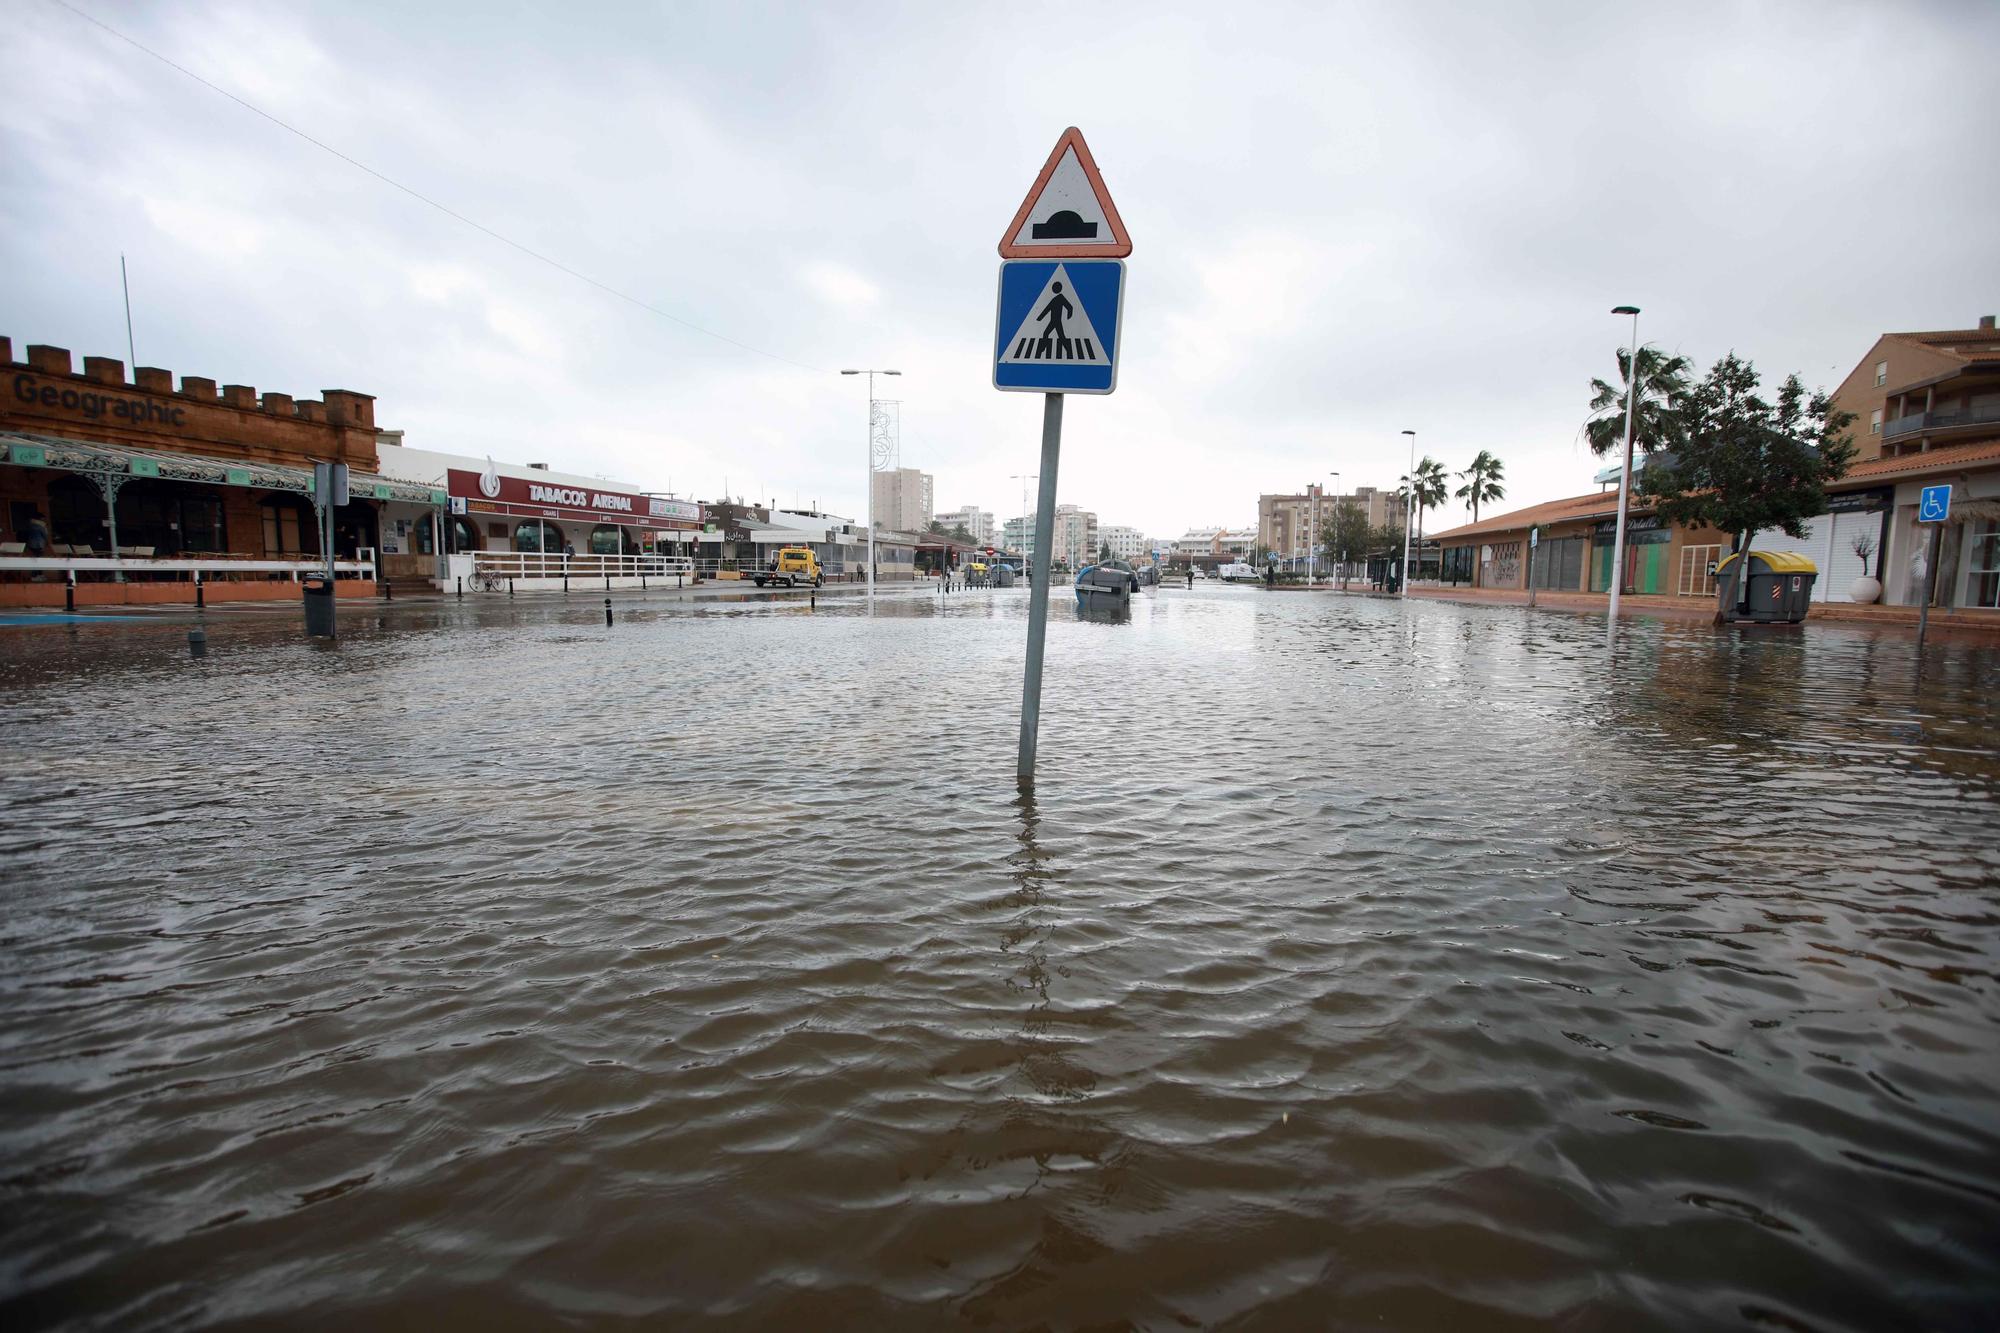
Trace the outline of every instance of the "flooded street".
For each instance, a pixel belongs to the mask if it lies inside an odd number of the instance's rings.
[[[1917,691],[1909,636],[1824,625],[1758,634],[1641,619],[1608,646],[1602,617],[1214,587],[1135,598],[1129,619],[1082,620],[1066,595],[1052,608],[1036,797],[1011,781],[1027,603],[1021,591],[695,605],[598,600],[345,607],[338,647],[305,641],[291,612],[209,614],[208,657],[188,659],[185,618],[1,630],[0,873],[9,901],[0,974],[0,1312],[9,1326],[543,1327],[555,1322],[786,1327],[1974,1328],[1991,1318],[2000,1284],[2000,650],[1946,642]]]

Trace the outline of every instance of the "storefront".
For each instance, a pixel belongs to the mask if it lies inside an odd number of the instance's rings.
[[[377,446],[384,472],[437,487],[447,499],[437,514],[392,508],[384,512],[383,559],[392,570],[405,561],[435,569],[442,554],[477,553],[616,559],[644,555],[690,555],[703,521],[699,503],[644,494],[631,484],[551,471],[539,465],[500,464],[493,460],[411,448],[385,440]]]
[[[381,508],[388,503],[443,504],[443,492],[377,475],[372,397],[334,389],[313,401],[195,377],[142,366],[128,383],[122,361],[87,356],[80,375],[66,349],[31,345],[26,362],[13,362],[10,339],[0,338],[5,387],[0,396],[0,605],[99,604],[296,597],[295,579],[326,564],[313,485],[314,463],[339,460],[350,467],[350,499],[333,512],[333,554],[343,596],[374,591]]]

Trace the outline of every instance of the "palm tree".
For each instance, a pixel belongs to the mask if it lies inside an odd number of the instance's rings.
[[[1654,346],[1641,346],[1637,351],[1638,393],[1633,409],[1635,454],[1648,455],[1673,446],[1680,439],[1680,411],[1692,387],[1688,377],[1692,365],[1684,356],[1668,356]],[[1601,456],[1620,448],[1624,440],[1627,393],[1632,355],[1622,347],[1617,353],[1620,382],[1615,385],[1598,378],[1592,378],[1591,418],[1585,423],[1585,435],[1593,452]]]
[[[1481,450],[1468,467],[1457,475],[1466,482],[1455,493],[1457,498],[1468,502],[1471,509],[1473,524],[1479,521],[1480,505],[1504,498],[1503,475],[1503,463],[1488,451]]]
[[[1482,449],[1467,468],[1457,475],[1466,482],[1455,493],[1457,498],[1469,502],[1474,525],[1479,521],[1479,509],[1482,504],[1504,498],[1505,491],[1501,483],[1503,476],[1503,464],[1488,451]],[[1474,587],[1480,586],[1480,573],[1475,562],[1474,575]]]
[[[1422,547],[1425,510],[1441,506],[1448,496],[1449,481],[1443,465],[1429,456],[1425,456],[1415,469],[1413,486],[1417,511],[1416,542],[1419,553]],[[1421,569],[1421,555],[1416,562]]]

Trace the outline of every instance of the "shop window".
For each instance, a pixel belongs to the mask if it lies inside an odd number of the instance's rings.
[[[78,544],[101,548],[107,542],[106,513],[101,493],[94,484],[79,477],[63,476],[51,482],[48,491],[48,508],[50,539],[55,544]]]
[[[1973,607],[1990,608],[2000,607],[2000,521],[1981,520],[1973,535],[1970,553],[1966,604]]]
[[[180,550],[191,553],[220,553],[228,550],[223,503],[218,496],[195,494],[182,497],[180,503]]]
[[[319,550],[318,531],[316,517],[303,500],[286,497],[266,499],[260,506],[262,521],[265,555],[272,557],[297,554],[316,554]]]
[[[461,516],[453,516],[449,537],[451,551],[455,553],[462,552],[475,552],[483,549],[483,544],[476,526],[469,520]],[[501,536],[505,534],[504,525],[501,525]]]
[[[592,530],[589,539],[589,552],[594,555],[607,556],[614,556],[622,554],[622,542],[620,529],[612,525],[599,525]]]
[[[516,527],[514,534],[514,545],[517,552],[534,553],[563,554],[567,538],[559,526],[531,520],[523,522]]]

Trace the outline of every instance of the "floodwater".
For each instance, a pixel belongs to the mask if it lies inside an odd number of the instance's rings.
[[[1991,1327],[2000,1290],[2000,653],[1964,643],[1935,647],[1919,691],[1908,635],[1827,627],[1749,633],[1637,620],[1609,644],[1601,616],[1226,589],[1166,589],[1103,621],[1053,608],[1037,797],[1012,784],[1024,593],[709,605],[543,603],[347,608],[337,648],[302,641],[292,613],[209,613],[209,657],[190,661],[179,620],[1,630],[0,1323],[25,1326],[773,1327],[1602,1329]]]

